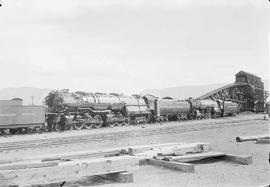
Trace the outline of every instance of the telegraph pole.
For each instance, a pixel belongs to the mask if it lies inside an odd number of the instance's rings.
[[[32,103],[32,107],[34,104],[34,96],[31,96]]]

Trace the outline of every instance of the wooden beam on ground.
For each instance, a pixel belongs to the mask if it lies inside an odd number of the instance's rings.
[[[211,150],[211,147],[209,143],[188,143],[190,144],[177,145],[173,146],[163,147],[159,149],[157,155],[161,155],[159,156],[166,155],[175,155],[175,156],[179,155],[183,155],[187,154],[196,153],[207,152]]]
[[[95,175],[99,175],[103,174],[114,173],[125,171],[129,171],[138,168],[138,160],[133,156],[120,156],[118,157],[112,157],[95,159],[81,160],[74,161],[60,162],[58,166],[47,167],[39,168],[23,169],[15,170],[4,170],[0,171],[0,184],[5,185],[19,185],[23,186],[30,185],[37,185],[55,183],[79,179],[83,177]]]
[[[142,153],[138,153],[132,154],[142,159],[150,159],[157,155],[161,156],[174,155],[184,155],[192,153],[196,153],[207,152],[211,150],[211,147],[209,143],[186,143],[188,144],[183,144],[170,146],[158,147],[154,148],[151,150],[146,151]]]
[[[166,157],[162,158],[161,156],[162,159],[166,158],[169,160],[171,160],[179,162],[188,162],[199,161],[208,158],[215,158],[222,159],[235,162],[241,164],[247,165],[252,163],[252,156],[244,155],[239,155],[227,154],[220,152],[208,152],[204,153],[192,154],[187,155],[171,157]]]
[[[252,156],[244,155],[240,155],[226,154],[224,157],[225,159],[231,161],[241,164],[248,165],[252,163]]]
[[[10,159],[0,160],[0,164],[4,164],[9,163],[22,161],[33,160],[41,160],[44,162],[52,161],[56,161],[72,159],[94,158],[98,158],[103,157],[107,155],[114,155],[125,152],[128,154],[128,152],[131,148],[131,150],[136,150],[136,153],[142,152],[146,151],[151,150],[157,147],[169,146],[182,144],[183,143],[178,143],[172,142],[174,143],[151,144],[147,145],[143,145],[128,147],[120,147],[103,149],[93,150],[81,151],[62,153],[45,155],[22,158],[14,158]]]
[[[145,159],[145,162],[148,164],[157,166],[161,166],[171,169],[179,171],[181,171],[193,173],[195,171],[194,166],[193,164],[182,163],[178,162],[171,161],[167,161],[152,159]]]
[[[270,139],[270,135],[255,135],[257,136],[253,136],[241,137],[236,137],[236,141],[238,142],[249,141],[255,141],[259,139]]]
[[[212,152],[199,153],[193,154],[189,154],[181,156],[175,156],[168,158],[171,160],[179,162],[189,162],[202,160],[208,158],[213,158],[218,157],[225,156],[225,154],[221,152],[216,152],[210,151]]]
[[[34,161],[36,162],[20,162],[9,164],[1,164],[0,167],[0,171],[3,170],[14,170],[21,169],[38,168],[45,167],[58,166],[58,163],[60,162],[38,162]]]
[[[128,147],[127,152],[132,155],[138,154],[141,153],[148,151],[154,150],[161,149],[164,147],[168,147],[175,146],[185,145],[187,143],[177,143],[173,142],[173,143],[156,144],[143,145],[137,146],[132,146]]]
[[[106,155],[115,155],[119,154],[122,150],[121,148],[109,148],[111,149],[98,150],[82,151],[67,153],[63,153],[51,155],[45,155],[41,157],[42,162],[45,162],[57,160],[67,160],[89,158],[98,158],[103,157]],[[32,159],[38,159],[38,157],[34,158],[29,158]]]

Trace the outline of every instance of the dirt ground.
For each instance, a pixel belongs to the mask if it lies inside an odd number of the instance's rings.
[[[153,125],[149,126],[127,127],[100,129],[89,131],[76,131],[60,133],[48,133],[33,135],[25,135],[9,137],[0,137],[0,142],[7,142],[33,139],[37,138],[42,139],[53,137],[70,136],[89,133],[89,136],[94,134],[105,133],[115,133],[115,137],[108,140],[102,140],[78,144],[74,144],[51,147],[44,147],[32,149],[18,150],[0,152],[0,159],[5,159],[15,157],[23,157],[60,152],[67,152],[81,150],[138,145],[149,144],[173,142],[209,142],[212,146],[212,150],[217,151],[241,155],[251,155],[253,160],[252,165],[241,165],[234,163],[222,161],[216,161],[196,163],[195,168],[195,173],[187,173],[176,171],[154,166],[143,166],[139,169],[134,171],[134,183],[123,184],[117,183],[112,183],[106,184],[98,183],[99,186],[195,186],[264,186],[270,183],[270,167],[269,160],[270,144],[257,144],[253,141],[239,143],[235,141],[235,136],[245,136],[263,134],[269,134],[269,120],[263,120],[263,115],[243,114],[236,117],[219,119],[212,119],[199,121],[177,122],[161,125]],[[220,124],[219,128],[207,128],[198,130],[198,125],[204,126],[210,123]],[[71,187],[79,186],[88,186],[91,184],[81,183],[66,184]],[[151,129],[160,129],[160,133],[150,133],[142,135],[146,130],[151,131]],[[119,137],[116,132],[127,133],[131,137]],[[166,133],[161,133],[167,125],[171,130]],[[190,130],[177,130],[180,126]],[[226,124],[235,121],[231,126]],[[137,132],[132,134],[130,131]]]

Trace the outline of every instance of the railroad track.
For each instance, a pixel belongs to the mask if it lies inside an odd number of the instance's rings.
[[[20,141],[0,143],[0,151],[6,151],[24,149],[42,147],[50,147],[63,145],[81,143],[99,141],[108,141],[127,138],[138,137],[149,136],[169,134],[184,132],[194,131],[198,131],[221,128],[230,127],[244,126],[253,121],[262,121],[258,119],[245,119],[247,120],[223,121],[219,121],[217,122],[213,121],[206,124],[191,124],[193,125],[187,124],[183,125],[165,126],[160,126],[156,128],[141,129],[118,132],[114,132],[95,134],[74,136],[57,138],[43,139],[34,140]]]

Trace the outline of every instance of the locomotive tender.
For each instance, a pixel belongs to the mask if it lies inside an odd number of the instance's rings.
[[[44,126],[45,118],[45,108],[42,106],[23,106],[22,100],[17,98],[10,100],[0,100],[0,135],[3,130],[9,129],[9,130],[12,134],[18,131],[18,130],[27,129],[35,129],[36,127],[40,127]]]
[[[232,102],[228,102],[208,100],[195,100],[191,99],[185,100],[179,100],[168,97],[160,99],[151,95],[146,95],[142,97],[138,95],[127,96],[111,93],[112,94],[78,92],[72,93],[67,89],[59,91],[51,91],[45,99],[45,106],[23,106],[22,101],[14,100],[0,102],[0,132],[4,133],[8,130],[11,135],[17,132],[30,132],[34,130],[51,131],[56,131],[74,129],[85,129],[98,128],[108,126],[110,127],[142,123],[166,121],[188,120],[197,119],[212,118],[230,115],[235,115],[238,111],[238,105]]]
[[[152,120],[153,122],[179,120],[189,119],[189,114],[191,110],[191,107],[188,101],[178,100],[171,98],[167,97],[167,98],[160,99],[157,97],[150,95],[146,95],[143,97],[148,106],[148,107],[151,112]]]

